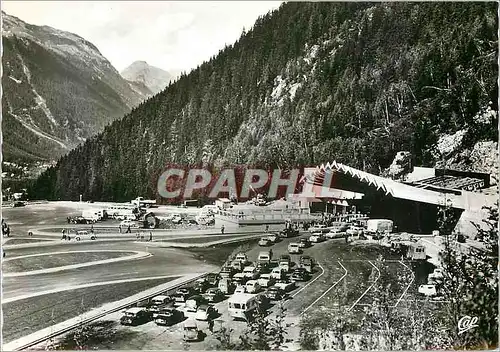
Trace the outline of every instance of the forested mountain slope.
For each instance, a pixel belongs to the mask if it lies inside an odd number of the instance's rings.
[[[15,17],[2,13],[3,71],[2,82],[3,94],[2,101],[3,119],[2,123],[4,159],[12,162],[40,160],[53,160],[90,136],[100,131],[113,120],[122,117],[147,96],[132,88],[93,44],[74,34],[62,31],[46,26],[30,25]]]
[[[138,195],[155,196],[157,177],[167,163],[192,164],[211,161],[218,165],[240,163],[285,167],[295,164],[316,165],[333,159],[376,174],[390,164],[397,151],[406,150],[412,153],[413,165],[433,165],[444,157],[435,151],[439,137],[465,130],[459,149],[473,148],[480,141],[497,141],[497,3],[303,3],[289,2],[271,14],[259,18],[252,29],[233,45],[225,48],[215,57],[181,78],[162,92],[136,108],[122,120],[114,123],[60,160],[57,165],[42,175],[32,189],[32,196],[48,198],[75,199],[81,194],[88,198],[121,200],[130,199]],[[480,118],[488,105],[492,111],[486,119]]]

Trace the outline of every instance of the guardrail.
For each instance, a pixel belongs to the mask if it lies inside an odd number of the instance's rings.
[[[163,288],[148,294],[143,297],[137,299],[103,311],[84,319],[80,320],[76,323],[70,325],[31,341],[13,346],[8,346],[13,344],[16,340],[6,344],[3,346],[2,350],[23,350],[60,335],[79,327],[101,318],[107,315],[132,306],[137,306],[138,303],[144,300],[152,298],[162,293],[173,291],[183,286],[188,285],[200,278],[205,277],[208,273],[205,272],[187,280],[168,288]]]

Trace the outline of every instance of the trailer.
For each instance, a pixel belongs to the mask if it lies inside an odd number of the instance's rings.
[[[425,260],[427,257],[425,252],[425,248],[422,244],[416,243],[411,243],[408,248],[406,255],[407,259],[414,260]]]

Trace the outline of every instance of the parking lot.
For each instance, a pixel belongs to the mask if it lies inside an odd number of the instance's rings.
[[[404,273],[413,275],[412,264],[400,262],[400,258],[385,248],[374,245],[358,245],[346,244],[343,239],[331,239],[304,249],[302,253],[290,255],[292,262],[298,264],[301,255],[310,255],[316,262],[311,278],[304,282],[296,282],[296,288],[289,292],[284,300],[272,302],[272,306],[267,311],[267,315],[274,315],[280,306],[284,308],[287,321],[297,322],[301,314],[319,309],[327,309],[338,303],[342,296],[342,302],[351,309],[362,313],[363,307],[372,304],[375,297],[371,285],[378,280],[392,280],[395,305],[402,300],[414,297],[418,280],[414,280],[409,286],[400,286],[398,279]],[[195,313],[187,311],[182,304],[176,308],[182,311],[187,319],[169,326],[160,326],[151,321],[134,326],[124,326],[119,323],[124,312],[116,312],[102,317],[96,324],[103,324],[115,332],[113,336],[121,336],[118,342],[109,337],[106,342],[97,340],[91,341],[89,348],[136,349],[183,349],[188,343],[191,349],[212,349],[217,347],[218,342],[206,321],[196,321],[198,329],[202,332],[200,341],[184,342],[184,322],[195,320]],[[270,247],[261,247],[254,243],[240,246],[237,250],[243,250],[251,262],[255,262],[260,252],[272,249],[274,259],[288,253],[288,244],[310,237],[310,233],[302,233],[297,237],[283,239]],[[214,323],[214,332],[223,327],[233,329],[232,338],[237,339],[247,328],[247,322],[235,320],[229,315],[227,295],[226,299],[213,305],[219,314]],[[288,335],[291,339],[297,338],[297,327],[292,326]],[[376,264],[379,258],[386,259],[383,267],[378,268]],[[164,292],[171,295],[176,292]],[[63,335],[59,340],[65,340]],[[217,251],[216,247],[210,249]]]
[[[8,341],[82,313],[84,309],[96,309],[108,302],[151,288],[175,277],[203,271],[217,273],[228,256],[244,252],[250,262],[256,266],[260,252],[271,250],[273,260],[289,254],[292,272],[300,266],[300,256],[311,256],[315,262],[310,278],[298,282],[283,300],[275,300],[266,312],[267,316],[274,316],[283,307],[288,325],[287,338],[293,340],[298,338],[297,323],[303,314],[345,305],[349,309],[362,315],[364,307],[371,305],[376,297],[374,285],[383,281],[391,284],[391,304],[395,305],[415,297],[418,285],[425,282],[433,267],[427,263],[401,262],[401,256],[380,245],[375,241],[358,241],[348,244],[343,237],[321,241],[292,254],[288,252],[290,243],[298,243],[311,238],[311,233],[303,231],[296,237],[284,238],[269,246],[259,246],[257,236],[264,236],[263,232],[251,233],[243,230],[240,234],[209,234],[206,230],[172,231],[154,231],[154,241],[138,241],[135,234],[120,234],[109,224],[95,224],[94,229],[98,235],[98,241],[61,241],[59,233],[66,225],[61,221],[48,222],[41,214],[51,214],[51,207],[34,206],[33,213],[23,218],[28,225],[13,226],[16,240],[30,239],[18,233],[34,228],[40,229],[35,237],[39,242],[27,242],[8,249],[9,257],[20,257],[21,262],[10,262],[22,268],[12,272],[45,268],[57,272],[42,274],[4,278],[4,297],[12,302],[2,305],[9,319],[4,328],[4,337]],[[94,331],[90,335],[87,348],[123,349],[183,349],[187,343],[183,340],[183,321],[167,327],[156,325],[152,320],[136,326],[126,326],[119,324],[123,312],[119,311],[104,316],[86,327]],[[224,327],[232,329],[232,338],[237,339],[247,328],[247,322],[233,320],[229,314],[227,294],[226,299],[213,305],[219,314],[214,324],[214,330]],[[202,335],[200,341],[188,343],[192,349],[213,349],[219,344],[206,322],[196,321]],[[56,337],[54,343],[63,343],[74,334],[75,330]],[[120,260],[105,265],[99,264],[106,252],[112,260]],[[132,260],[127,257],[134,253],[145,253],[149,255]],[[31,315],[36,322],[30,326],[22,319]],[[194,320],[194,312],[185,311],[186,321]],[[411,282],[401,283],[400,277],[405,276],[413,277]],[[51,261],[49,253],[62,253]],[[106,332],[106,337],[91,335]],[[77,301],[85,302],[85,308],[81,307]],[[72,268],[72,262],[83,266]],[[63,214],[72,214],[66,208]],[[37,260],[31,262],[29,255]],[[172,295],[175,291],[165,293]]]

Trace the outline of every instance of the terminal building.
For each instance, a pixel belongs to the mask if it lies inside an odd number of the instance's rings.
[[[331,194],[324,196],[316,190],[317,197],[322,198],[326,201],[332,200],[331,195],[352,192],[347,202],[363,213],[368,214],[370,218],[385,218],[392,219],[398,230],[414,233],[430,233],[437,228],[438,207],[447,206],[459,225],[461,218],[465,226],[469,223],[468,219],[479,219],[484,218],[484,207],[493,207],[497,199],[496,192],[491,192],[490,181],[490,175],[483,173],[427,168],[416,168],[401,182],[364,172],[334,161],[320,166],[306,175],[306,182],[314,187],[318,187],[329,190]]]
[[[475,229],[471,222],[480,223],[487,215],[483,207],[494,207],[498,197],[495,189],[490,186],[490,175],[485,173],[416,167],[403,181],[397,181],[365,172],[334,161],[315,168],[304,169],[304,181],[301,193],[288,195],[286,200],[278,200],[263,206],[245,203],[241,204],[230,204],[228,200],[221,200],[218,212],[215,217],[215,226],[234,227],[260,225],[284,224],[288,220],[301,223],[322,220],[324,213],[329,213],[338,220],[367,215],[371,218],[393,219],[396,231],[420,234],[429,234],[438,228],[438,211],[440,207],[448,207],[448,216],[456,220],[457,225],[471,231]]]

